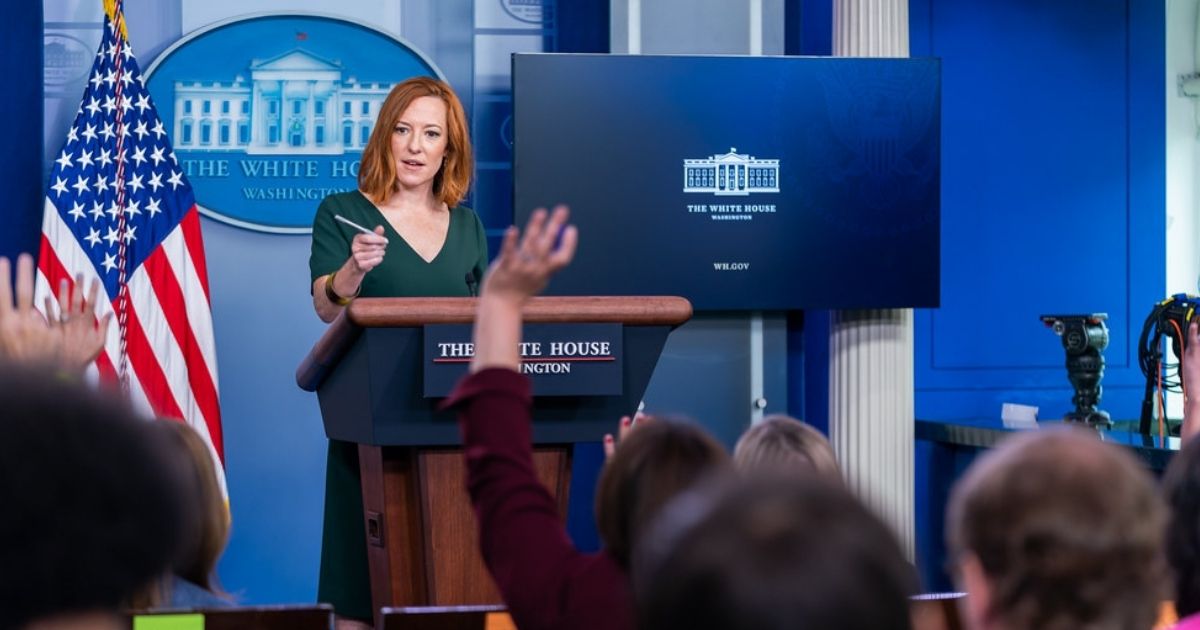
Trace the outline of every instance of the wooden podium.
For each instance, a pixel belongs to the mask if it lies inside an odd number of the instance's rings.
[[[437,411],[440,398],[425,397],[423,384],[426,365],[424,336],[426,325],[472,324],[477,300],[473,298],[361,298],[351,303],[317,342],[296,372],[298,386],[317,393],[328,437],[358,443],[373,604],[376,612],[385,606],[496,604],[502,601],[480,558],[475,519],[465,490],[465,472],[455,414]],[[636,410],[671,329],[687,321],[693,312],[689,301],[676,297],[547,297],[531,299],[524,312],[526,324],[618,324],[622,341],[620,395],[534,397],[535,467],[565,516],[570,478],[572,443],[601,440],[604,433],[614,431],[618,418]]]

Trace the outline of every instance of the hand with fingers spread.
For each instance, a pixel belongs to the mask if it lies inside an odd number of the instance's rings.
[[[1200,322],[1192,321],[1189,325],[1185,334],[1184,347],[1184,355],[1181,360],[1181,377],[1183,384],[1185,397],[1184,420],[1181,432],[1181,438],[1185,441],[1200,432]]]
[[[11,264],[7,257],[0,257],[0,358],[11,361],[41,361],[56,360],[62,347],[62,338],[52,330],[41,313],[33,307],[34,285],[33,258],[28,254],[21,254],[17,260],[17,269],[14,294]]]
[[[474,329],[475,353],[470,369],[473,373],[489,367],[520,369],[519,344],[521,340],[522,307],[526,301],[544,288],[552,274],[569,264],[574,254],[578,236],[575,227],[568,225],[569,211],[566,206],[559,206],[550,214],[539,208],[532,215],[522,236],[514,226],[506,231],[499,255],[489,268],[483,283]]]
[[[76,276],[74,290],[65,279],[60,284],[58,294],[62,312],[49,320],[33,308],[34,270],[32,257],[27,254],[18,256],[15,292],[11,280],[11,266],[7,258],[0,257],[0,356],[7,360],[53,362],[73,371],[81,371],[97,357],[102,349],[112,313],[105,314],[97,328],[94,310],[99,284],[95,279],[85,300],[82,287],[84,281],[82,275]],[[44,306],[47,314],[55,313],[53,301],[47,296]]]
[[[73,290],[64,279],[60,284],[58,294],[60,309],[60,317],[50,319],[49,326],[56,331],[61,340],[60,360],[63,365],[72,369],[83,370],[97,358],[103,349],[109,325],[113,316],[112,311],[108,312],[101,318],[97,327],[94,310],[100,284],[98,279],[93,279],[85,300],[83,291],[84,279],[83,274],[76,274]],[[45,313],[54,313],[52,299],[47,296],[45,300]]]
[[[514,225],[506,231],[500,253],[487,272],[481,294],[492,299],[502,299],[521,303],[540,292],[553,274],[567,265],[573,257],[577,241],[577,229],[567,224],[569,209],[561,204],[550,213],[538,208],[533,213],[522,236]]]

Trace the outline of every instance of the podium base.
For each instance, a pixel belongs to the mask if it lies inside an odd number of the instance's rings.
[[[386,606],[440,606],[502,604],[502,599],[484,565],[479,551],[477,525],[466,489],[466,472],[461,448],[394,446],[382,447],[359,444],[359,453],[368,557],[371,577],[373,609],[377,611]],[[537,474],[555,499],[565,522],[571,471],[572,445],[535,446],[534,463]]]

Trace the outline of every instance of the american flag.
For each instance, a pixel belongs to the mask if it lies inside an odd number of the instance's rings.
[[[85,288],[98,276],[104,294],[96,307],[99,314],[114,311],[116,325],[109,328],[105,348],[95,364],[101,379],[121,384],[136,405],[159,416],[184,420],[208,442],[224,492],[223,450],[214,339],[205,259],[196,201],[153,104],[128,41],[120,0],[106,0],[104,34],[78,111],[50,175],[45,201],[35,303],[55,294],[60,281],[73,285],[75,274],[83,274]]]

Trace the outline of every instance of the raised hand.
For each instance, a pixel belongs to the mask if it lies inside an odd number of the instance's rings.
[[[21,254],[17,260],[17,270],[14,295],[11,262],[5,257],[0,257],[0,357],[12,361],[41,361],[54,360],[58,357],[62,344],[62,338],[50,328],[42,314],[33,308],[34,281],[33,258],[28,254]]]
[[[651,416],[647,416],[641,412],[637,412],[632,418],[627,415],[620,418],[617,437],[615,440],[612,434],[605,434],[603,444],[606,461],[611,459],[615,453],[618,443],[624,440],[635,427],[652,420]]]
[[[65,280],[60,283],[58,295],[58,299],[61,310],[58,320],[51,318],[49,324],[52,329],[56,329],[62,340],[61,359],[64,366],[82,370],[95,360],[103,349],[109,325],[113,316],[111,311],[104,315],[97,326],[94,311],[100,284],[98,279],[93,279],[85,300],[84,295],[84,278],[81,273],[75,276],[74,291]],[[53,313],[51,298],[47,297],[45,301],[45,313]]]
[[[60,315],[49,320],[33,308],[34,272],[32,257],[26,253],[18,256],[15,290],[11,281],[11,266],[8,258],[0,257],[0,357],[13,361],[35,361],[55,363],[73,371],[83,371],[101,352],[112,313],[105,314],[97,328],[94,308],[99,288],[99,280],[94,280],[85,300],[82,275],[76,276],[74,291],[66,280],[60,283],[58,294]],[[46,314],[55,313],[53,300],[47,296],[44,305]]]
[[[522,236],[514,225],[506,231],[500,253],[487,272],[481,292],[483,296],[522,303],[543,289],[551,276],[571,262],[576,248],[578,235],[575,227],[567,224],[569,209],[561,204],[550,214],[540,208],[534,211]]]
[[[500,253],[489,269],[483,283],[474,327],[475,355],[471,365],[472,373],[490,367],[520,370],[518,347],[521,337],[522,306],[529,298],[542,290],[553,273],[566,266],[573,257],[578,237],[576,229],[566,224],[570,211],[564,206],[559,206],[549,216],[544,209],[535,210],[522,237],[513,226],[505,234]]]

